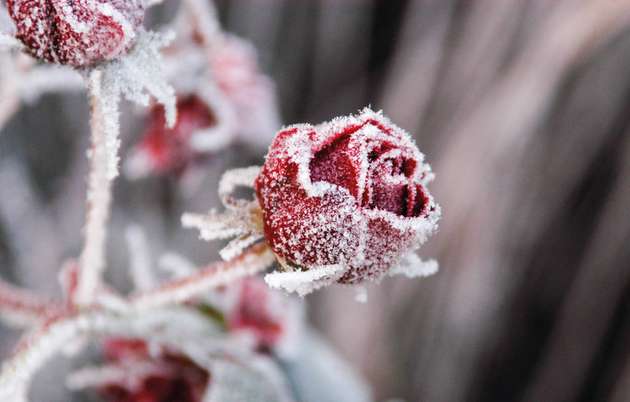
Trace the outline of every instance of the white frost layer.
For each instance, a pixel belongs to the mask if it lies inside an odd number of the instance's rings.
[[[414,253],[409,253],[403,257],[400,263],[389,271],[389,275],[392,276],[402,275],[408,278],[427,277],[432,275],[438,272],[438,262],[432,259],[427,261],[422,260]]]
[[[297,271],[283,272],[277,271],[267,274],[264,279],[271,288],[284,290],[290,293],[295,292],[300,296],[304,296],[316,290],[333,283],[343,274],[345,268],[341,265],[329,265],[331,266],[315,267],[311,268],[307,271]]]

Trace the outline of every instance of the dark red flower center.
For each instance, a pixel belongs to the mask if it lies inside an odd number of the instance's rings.
[[[357,199],[360,206],[365,208],[383,210],[407,217],[417,217],[426,213],[429,201],[426,191],[422,185],[414,182],[414,177],[417,165],[417,161],[408,157],[402,152],[395,152],[399,147],[392,141],[366,142],[368,167],[366,181],[362,195],[358,194],[361,187],[360,178],[361,152],[365,152],[357,146],[352,144],[353,135],[367,124],[371,124],[389,135],[389,130],[377,122],[369,121],[360,126],[352,126],[337,135],[327,144],[315,153],[310,163],[310,178],[312,182],[326,182],[345,188]]]

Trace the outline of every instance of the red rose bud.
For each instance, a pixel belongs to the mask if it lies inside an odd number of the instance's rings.
[[[189,95],[183,97],[179,97],[177,103],[177,121],[173,128],[167,128],[163,106],[156,105],[149,114],[146,127],[141,141],[132,157],[132,163],[129,167],[132,176],[142,176],[149,171],[161,174],[173,173],[178,174],[182,173],[193,160],[202,155],[190,145],[193,134],[212,128],[217,122],[213,109],[209,105],[196,95]]]
[[[285,339],[294,328],[289,328],[295,325],[295,307],[285,295],[272,291],[260,278],[249,278],[240,282],[237,286],[237,301],[227,314],[229,331],[249,333],[253,335],[260,350],[273,349],[277,344]]]
[[[109,365],[109,371],[115,370],[124,376],[110,375],[110,381],[102,384],[99,391],[107,402],[202,402],[209,379],[209,374],[186,357],[164,350],[157,355],[150,354],[145,341],[133,339],[117,338],[105,341],[105,357]]]
[[[426,186],[433,177],[430,168],[409,135],[380,114],[365,108],[359,115],[336,119],[318,126],[297,125],[286,128],[278,133],[270,148],[264,165],[255,183],[257,197],[262,208],[265,237],[279,259],[299,270],[334,265],[343,267],[338,283],[355,284],[370,279],[380,279],[408,253],[418,248],[437,227],[440,212]]]
[[[10,15],[16,25],[17,32],[16,36],[23,42],[29,52],[35,57],[51,62],[79,67],[85,67],[116,58],[131,47],[137,30],[142,24],[144,16],[144,1],[138,0],[7,0],[7,7]]]

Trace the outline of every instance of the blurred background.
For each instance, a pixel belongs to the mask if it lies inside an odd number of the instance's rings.
[[[630,401],[630,0],[221,0],[217,2],[225,29],[256,43],[262,67],[276,81],[283,122],[318,122],[353,112],[370,103],[412,134],[438,176],[430,188],[444,212],[439,232],[420,251],[421,256],[440,260],[440,273],[424,280],[388,279],[378,286],[370,286],[367,304],[355,303],[353,289],[330,288],[308,297],[310,319],[371,384],[377,402],[393,398],[422,402],[465,401]],[[6,278],[52,295],[58,293],[55,276],[61,261],[80,252],[84,203],[88,109],[83,95],[51,95],[23,109],[0,134],[0,273]],[[217,258],[216,250],[179,225],[182,211],[202,211],[217,205],[216,184],[224,168],[262,163],[263,149],[239,144],[208,162],[201,186],[190,192],[175,179],[147,179],[136,182],[118,180],[109,248],[112,281],[123,291],[130,286],[124,272],[127,254],[123,233],[127,223],[138,222],[150,235],[153,249],[177,251],[201,264]],[[123,126],[123,150],[138,141],[142,114],[129,110]],[[6,356],[17,333],[1,328],[0,356]],[[153,12],[156,21],[172,12],[178,2],[170,2]]]

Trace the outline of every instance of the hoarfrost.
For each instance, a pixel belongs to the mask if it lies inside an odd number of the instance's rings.
[[[112,131],[110,137],[116,139],[114,150],[117,154],[118,145],[118,105],[122,96],[131,101],[143,106],[148,106],[151,97],[164,106],[166,113],[166,120],[169,126],[174,126],[176,119],[175,94],[173,89],[167,81],[162,66],[163,58],[159,50],[168,45],[174,38],[174,34],[141,31],[134,46],[127,55],[99,67],[103,75],[101,92],[110,115],[107,119]],[[118,170],[118,156],[111,160],[110,171],[110,177],[116,177]]]
[[[300,296],[304,296],[312,292],[335,282],[344,272],[344,267],[340,265],[329,265],[331,266],[313,267],[306,271],[292,271],[284,272],[276,271],[265,275],[265,280],[271,288],[280,289],[284,290],[290,293],[295,292]]]
[[[188,213],[182,216],[182,225],[187,228],[197,228],[200,232],[200,237],[204,240],[226,239],[236,237],[224,248],[220,252],[221,257],[227,261],[239,255],[247,248],[264,238],[260,221],[260,216],[258,204],[255,200],[246,200],[234,198],[233,194],[237,187],[247,187],[252,188],[255,179],[260,170],[259,166],[253,166],[248,168],[234,169],[226,172],[222,177],[219,183],[218,193],[227,211],[223,213],[212,211],[205,215],[192,214]]]
[[[391,269],[389,273],[390,276],[396,276],[401,275],[408,278],[427,277],[437,273],[439,268],[437,261],[433,259],[425,261],[421,260],[415,253],[409,253],[402,258],[399,264]]]

